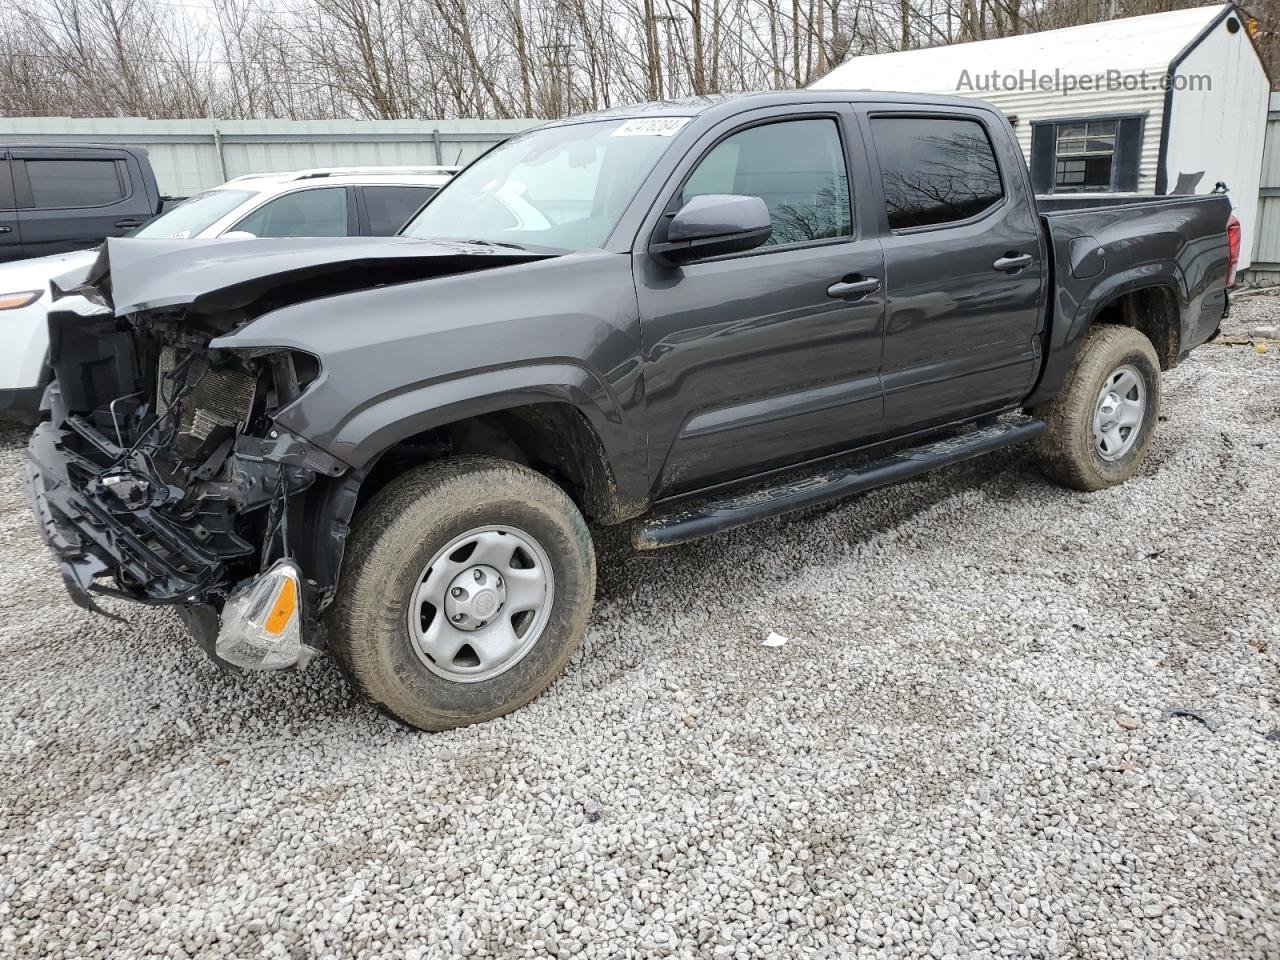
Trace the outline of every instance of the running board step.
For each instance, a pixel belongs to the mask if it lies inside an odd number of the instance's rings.
[[[1034,438],[1046,428],[1043,420],[1024,418],[1004,421],[903,450],[867,464],[810,474],[737,495],[687,504],[655,515],[632,531],[632,543],[638,549],[655,549],[674,545],[801,509],[832,501],[903,480]]]

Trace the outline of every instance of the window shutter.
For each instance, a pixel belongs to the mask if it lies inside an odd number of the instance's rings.
[[[1048,194],[1052,192],[1056,165],[1056,124],[1049,122],[1044,123],[1033,123],[1030,168],[1033,189],[1036,194]]]
[[[1113,178],[1115,192],[1135,192],[1138,188],[1145,117],[1129,117],[1118,120],[1115,149]]]

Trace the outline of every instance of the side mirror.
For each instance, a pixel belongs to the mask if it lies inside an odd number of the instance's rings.
[[[246,239],[257,239],[256,235],[251,232],[242,230],[234,230],[222,234],[221,239],[235,239],[239,240]]]
[[[761,245],[769,238],[772,228],[768,209],[762,198],[751,196],[710,194],[692,198],[673,217],[668,224],[666,241],[650,245],[651,255],[669,265],[676,265],[696,259],[750,250]]]

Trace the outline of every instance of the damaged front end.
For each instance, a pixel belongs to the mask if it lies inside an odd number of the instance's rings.
[[[116,316],[54,312],[50,317],[51,360],[56,379],[45,395],[49,418],[34,431],[28,450],[27,485],[43,536],[58,556],[64,580],[75,603],[103,614],[94,597],[106,595],[147,603],[177,605],[192,633],[215,660],[240,668],[263,669],[303,664],[325,644],[319,615],[333,586],[305,576],[290,528],[311,523],[301,498],[322,478],[329,483],[349,472],[345,464],[273,423],[276,413],[298,398],[319,374],[319,360],[299,350],[229,350],[211,344],[245,319],[241,313],[194,315],[180,306]]]
[[[321,613],[334,596],[346,535],[364,474],[277,423],[279,414],[323,387],[322,360],[301,348],[246,346],[237,338],[257,317],[312,299],[539,260],[548,254],[402,238],[328,238],[295,240],[108,240],[88,273],[55,281],[54,296],[82,295],[104,308],[99,314],[50,313],[50,361],[56,375],[44,401],[49,417],[33,434],[28,453],[28,486],[43,535],[58,556],[68,590],[79,605],[102,613],[94,598],[101,595],[176,606],[207,652],[222,663],[253,669],[299,664],[325,645]]]

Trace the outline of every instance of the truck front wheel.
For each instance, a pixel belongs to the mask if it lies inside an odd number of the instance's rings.
[[[594,597],[595,561],[591,538],[581,513],[560,487],[526,467],[490,457],[466,457],[433,463],[406,473],[378,492],[357,515],[347,547],[338,593],[329,613],[331,653],[360,693],[389,714],[416,728],[441,730],[496,718],[531,701],[558,676],[581,641]]]
[[[1048,426],[1037,442],[1037,453],[1045,474],[1064,485],[1083,491],[1094,491],[1123,482],[1136,473],[1149,448],[1160,408],[1161,386],[1159,361],[1150,340],[1133,328],[1100,324],[1087,335],[1057,397],[1038,412]]]

